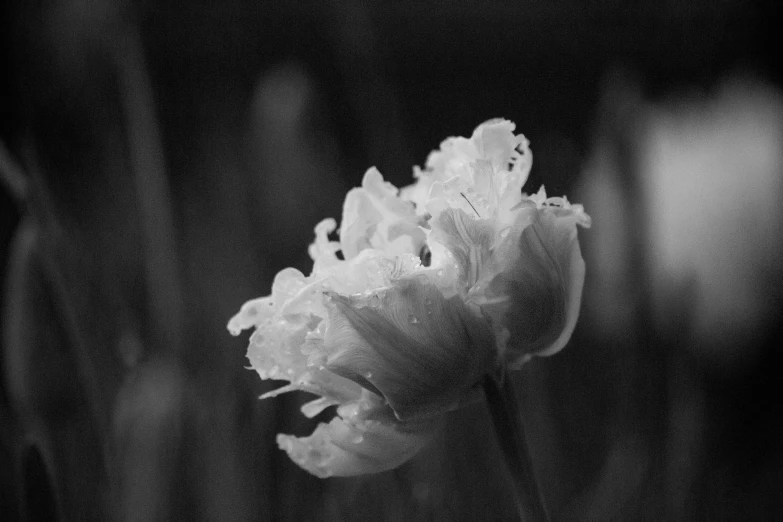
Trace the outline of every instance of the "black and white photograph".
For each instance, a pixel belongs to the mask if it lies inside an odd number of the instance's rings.
[[[0,522],[194,522],[783,521],[783,68],[779,56],[783,10],[776,0],[397,0],[193,0],[5,0],[0,6]]]

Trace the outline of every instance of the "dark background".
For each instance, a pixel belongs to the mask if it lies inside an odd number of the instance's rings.
[[[481,405],[457,412],[434,444],[399,470],[351,479],[316,480],[292,464],[273,442],[275,432],[308,434],[316,424],[298,414],[299,395],[258,402],[255,397],[274,386],[244,368],[245,340],[229,337],[224,324],[245,300],[268,293],[274,273],[288,265],[310,271],[306,250],[315,224],[324,217],[339,217],[344,195],[373,164],[397,187],[411,183],[411,169],[447,136],[467,134],[490,117],[510,118],[530,140],[535,162],[526,190],[545,184],[549,193],[584,202],[595,226],[579,233],[588,268],[582,317],[570,344],[560,355],[528,364],[516,377],[538,478],[553,519],[770,519],[783,517],[780,352],[781,265],[775,252],[761,288],[766,309],[749,335],[729,332],[742,371],[726,371],[700,348],[709,343],[693,329],[694,287],[685,280],[660,302],[650,225],[657,209],[646,203],[641,161],[656,109],[685,118],[721,98],[726,83],[780,120],[780,72],[775,55],[781,19],[776,2],[583,2],[550,1],[486,2],[225,2],[9,1],[1,7],[0,128],[3,180],[0,202],[0,265],[4,274],[0,398],[0,519],[419,520],[508,519],[515,512],[486,412]]]

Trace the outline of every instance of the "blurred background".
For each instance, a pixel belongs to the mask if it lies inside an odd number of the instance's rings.
[[[779,318],[783,307],[783,95],[776,53],[781,16],[775,1],[674,2],[464,1],[191,2],[110,0],[5,1],[0,8],[0,270],[3,274],[0,361],[0,520],[507,520],[516,512],[486,409],[480,404],[454,413],[438,439],[402,468],[373,476],[319,480],[296,467],[274,444],[275,432],[309,434],[316,424],[298,412],[304,393],[260,402],[256,397],[275,386],[245,368],[246,339],[229,337],[224,324],[245,300],[268,293],[275,273],[288,265],[310,271],[306,249],[319,219],[340,216],[343,196],[373,164],[396,186],[410,184],[412,170],[447,136],[466,135],[487,118],[506,117],[530,139],[535,161],[526,191],[545,185],[549,194],[584,203],[594,227],[579,234],[588,269],[580,323],[563,353],[525,365],[515,381],[543,495],[554,520],[755,520],[783,518],[783,417]]]

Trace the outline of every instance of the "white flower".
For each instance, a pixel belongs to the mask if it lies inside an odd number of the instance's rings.
[[[337,416],[328,424],[321,424],[309,438],[278,435],[278,443],[298,465],[319,476],[352,475],[393,469],[414,455],[429,439],[443,414],[469,400],[483,376],[505,365],[517,367],[534,355],[552,355],[567,343],[578,315],[585,270],[576,236],[576,225],[589,226],[589,218],[579,205],[571,205],[563,198],[547,198],[543,189],[531,197],[521,192],[532,162],[526,138],[513,134],[514,123],[495,119],[478,127],[471,138],[449,138],[428,158],[426,170],[416,170],[417,183],[398,192],[375,168],[368,170],[360,187],[349,192],[344,206],[339,243],[327,238],[337,228],[334,220],[326,219],[316,227],[316,239],[309,251],[315,263],[310,277],[294,269],[285,269],[276,276],[271,296],[247,302],[227,326],[232,334],[254,327],[247,356],[261,378],[284,380],[291,383],[264,396],[269,397],[292,390],[302,390],[320,396],[302,408],[310,418],[332,405],[338,405]]]

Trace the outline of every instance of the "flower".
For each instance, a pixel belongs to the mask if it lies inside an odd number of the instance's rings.
[[[232,335],[253,327],[247,357],[262,379],[284,380],[290,383],[264,395],[262,399],[298,389],[320,397],[302,406],[302,413],[311,418],[330,406],[338,406],[332,422],[320,424],[308,438],[278,434],[278,443],[299,466],[318,476],[346,476],[394,469],[418,452],[432,436],[446,412],[474,399],[482,377],[505,366],[516,368],[535,355],[550,355],[562,349],[572,333],[578,315],[585,268],[578,245],[576,225],[589,226],[590,221],[580,205],[572,205],[564,198],[547,198],[543,187],[531,197],[520,191],[533,164],[527,139],[514,133],[514,123],[494,119],[479,126],[470,138],[448,138],[428,159],[424,170],[415,169],[416,183],[399,191],[374,168],[367,170],[361,185],[347,194],[338,241],[328,239],[338,226],[332,218],[318,223],[309,253],[315,263],[309,277],[290,267],[275,277],[271,295],[245,303],[227,326]]]

